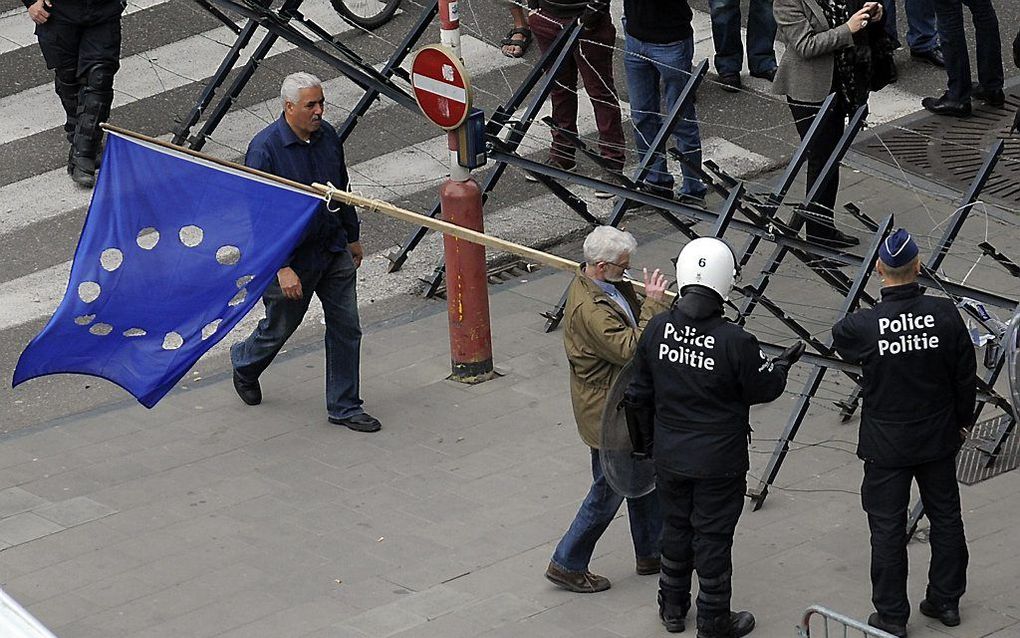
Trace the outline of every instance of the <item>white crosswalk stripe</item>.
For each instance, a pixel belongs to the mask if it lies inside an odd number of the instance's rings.
[[[227,28],[216,28],[125,58],[116,79],[116,108],[151,98],[209,76],[234,38]],[[352,187],[373,197],[393,199],[430,191],[448,172],[445,134],[408,142],[403,148],[381,153],[351,165]],[[88,205],[89,194],[74,187],[61,167],[0,187],[0,238],[57,218]],[[0,283],[0,332],[49,316],[62,297],[69,274],[69,261],[61,261],[28,275]],[[13,142],[61,126],[64,117],[49,82],[0,99],[0,155]],[[485,214],[489,230],[513,240],[529,241],[584,226],[583,222],[567,213],[551,215],[541,213],[557,206],[555,199],[544,196]],[[270,97],[249,107],[233,111],[214,132],[204,151],[223,158],[237,159],[252,137],[279,113],[278,99]],[[737,176],[760,170],[775,160],[721,137],[704,139],[705,155]],[[495,46],[466,35],[463,42],[465,59],[475,79],[527,62],[505,58]],[[0,55],[36,43],[23,9],[0,14]],[[917,110],[919,97],[894,89],[888,89],[872,97],[872,121],[887,121]],[[402,273],[383,275],[388,262],[379,254],[368,260],[361,276],[364,280],[384,276],[412,287],[417,278],[431,270],[431,259],[410,260]],[[326,81],[324,89],[332,111],[326,116],[337,123],[360,96],[362,91],[343,78]],[[709,16],[695,11],[696,62],[714,55]],[[336,34],[349,29],[324,2],[307,5],[307,15]],[[385,100],[374,106],[371,113],[395,124],[391,135],[399,135],[399,122],[409,116],[405,110]],[[548,143],[548,129],[539,122],[522,147],[523,153],[543,153]],[[587,138],[597,134],[591,107],[583,92],[580,97],[579,133]],[[166,132],[174,126],[173,114],[161,112],[157,99],[146,102],[153,118],[164,121]],[[133,0],[127,11],[135,12],[153,7],[169,0]],[[770,87],[764,80],[746,79],[747,87],[765,95]],[[422,252],[438,254],[439,244],[433,237],[423,245]],[[273,50],[271,57],[294,48],[281,40]],[[608,211],[610,204],[589,199],[594,210]],[[249,330],[253,317],[240,326],[239,331]],[[494,91],[507,92],[502,79]],[[622,11],[622,3],[613,3],[616,12]],[[624,114],[629,120],[627,103],[623,103]],[[541,115],[549,114],[550,106],[546,104]],[[777,104],[782,96],[770,96]]]

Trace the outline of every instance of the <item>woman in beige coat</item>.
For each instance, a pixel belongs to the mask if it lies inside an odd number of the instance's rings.
[[[778,27],[777,38],[786,45],[773,85],[773,93],[786,96],[798,132],[803,140],[821,104],[830,93],[837,93],[833,111],[822,128],[817,131],[814,144],[808,151],[807,172],[809,190],[819,175],[843,133],[847,118],[868,100],[868,78],[860,73],[858,52],[868,48],[864,30],[872,23],[878,23],[883,15],[881,3],[856,0],[774,0],[774,11]],[[820,191],[815,206],[810,210],[806,225],[808,239],[837,249],[858,244],[860,239],[841,232],[834,226],[833,215],[839,184],[838,171]],[[882,29],[881,24],[874,24],[871,29]]]

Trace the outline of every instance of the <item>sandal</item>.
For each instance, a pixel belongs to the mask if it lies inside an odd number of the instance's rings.
[[[525,27],[511,29],[506,35],[502,41],[503,53],[506,57],[515,58],[519,58],[523,57],[529,46],[533,38],[531,30]],[[517,47],[517,53],[511,53],[507,51],[506,47]],[[523,36],[523,39],[514,38],[514,36]]]

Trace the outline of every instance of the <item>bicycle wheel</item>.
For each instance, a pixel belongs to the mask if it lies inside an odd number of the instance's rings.
[[[330,0],[334,8],[340,16],[365,29],[374,29],[388,22],[393,16],[400,4],[401,0]]]

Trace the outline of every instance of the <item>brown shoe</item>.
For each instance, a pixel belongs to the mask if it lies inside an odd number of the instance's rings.
[[[636,561],[636,573],[639,575],[654,575],[660,573],[660,558],[645,558],[647,559],[638,558]]]
[[[572,592],[579,593],[594,593],[607,590],[612,586],[608,578],[594,574],[589,571],[575,572],[564,570],[550,562],[545,575],[547,579],[558,586]]]

